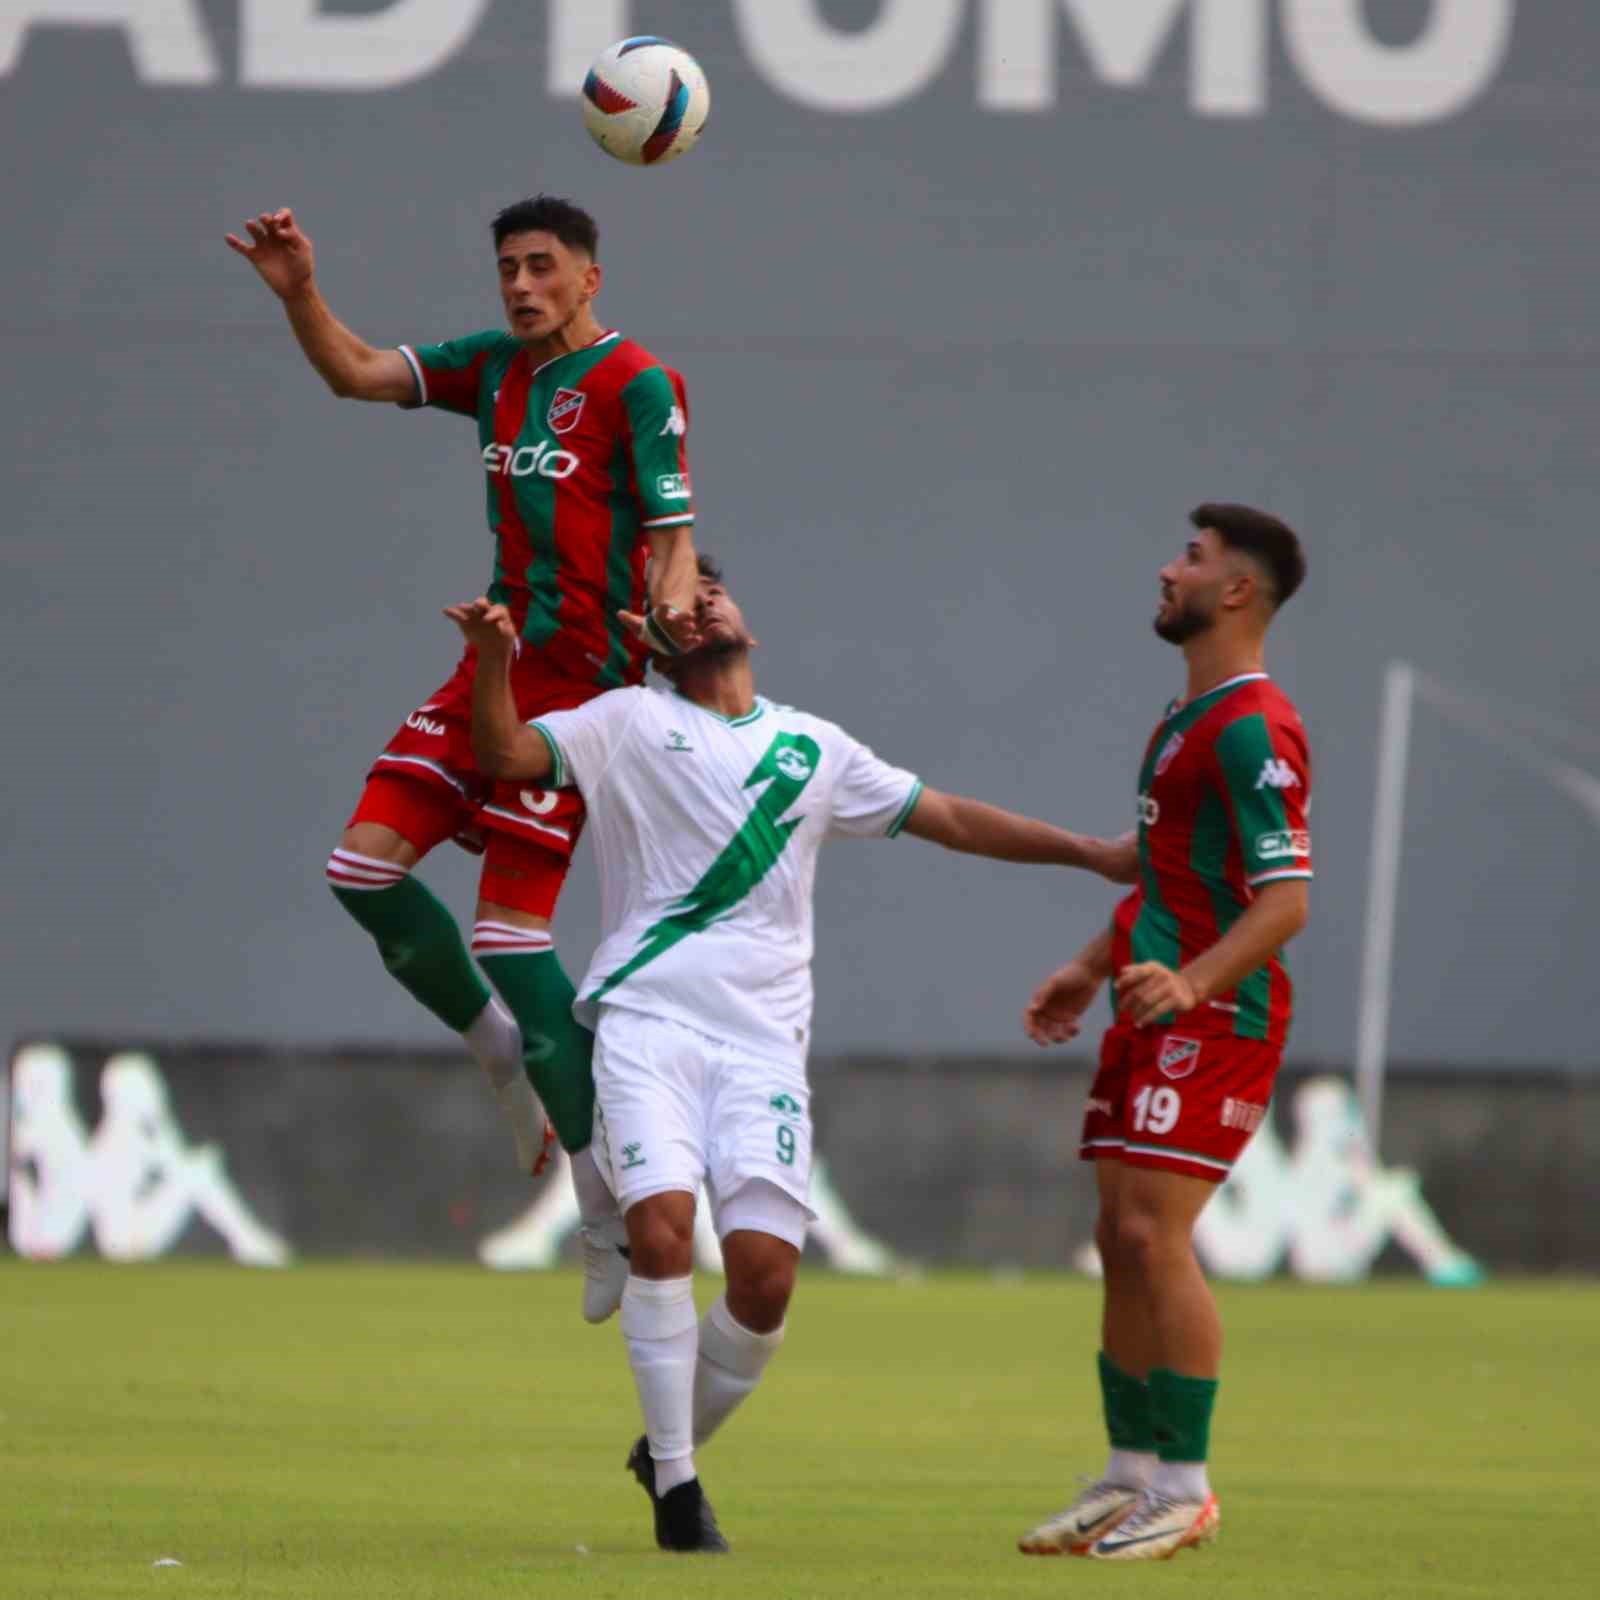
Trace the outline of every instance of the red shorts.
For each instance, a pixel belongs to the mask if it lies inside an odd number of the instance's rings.
[[[1080,1151],[1082,1159],[1110,1159],[1222,1182],[1265,1116],[1281,1059],[1280,1047],[1260,1041],[1208,1034],[1187,1028],[1136,1028],[1119,1021],[1106,1032],[1085,1113]]]
[[[587,815],[582,796],[576,789],[547,789],[520,782],[489,782],[478,774],[470,745],[471,693],[477,653],[469,648],[449,680],[410,715],[372,765],[366,788],[348,825],[369,821],[393,828],[423,855],[448,838],[485,855],[481,899],[547,918],[552,914]],[[523,649],[513,666],[511,679],[518,715],[522,720],[581,705],[602,692],[597,686],[551,675],[536,652]]]

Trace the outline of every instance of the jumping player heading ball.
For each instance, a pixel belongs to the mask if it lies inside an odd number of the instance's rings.
[[[595,221],[568,201],[543,196],[506,207],[492,222],[496,266],[507,327],[434,344],[375,349],[335,318],[316,287],[312,243],[287,209],[259,214],[227,242],[278,296],[304,355],[337,396],[443,410],[475,419],[496,558],[489,596],[508,608],[520,640],[511,681],[520,718],[576,707],[609,689],[639,683],[649,648],[668,656],[693,646],[697,574],[685,440],[688,411],[682,378],[639,346],[597,322],[592,305],[602,283]],[[375,763],[326,873],[335,896],[376,941],[385,967],[426,1007],[459,1034],[483,1066],[509,1118],[525,1169],[538,1170],[548,1135],[530,1080],[568,1151],[585,1221],[586,1266],[597,1273],[619,1240],[599,1231],[613,1204],[586,1150],[592,1127],[591,1036],[572,1019],[573,988],[554,950],[549,923],[586,815],[580,792],[487,782],[475,768],[468,729],[476,652],[468,648],[452,676],[408,717]],[[505,1004],[492,997],[449,912],[410,872],[437,845],[451,838],[485,852],[472,949]]]

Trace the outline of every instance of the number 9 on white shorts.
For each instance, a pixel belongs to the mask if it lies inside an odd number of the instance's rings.
[[[812,1156],[809,1090],[802,1065],[767,1061],[676,1021],[606,1004],[601,1006],[594,1057],[596,1091],[595,1154],[623,1210],[649,1195],[673,1189],[696,1193],[704,1180],[719,1203],[753,1180],[765,1180],[807,1209]]]

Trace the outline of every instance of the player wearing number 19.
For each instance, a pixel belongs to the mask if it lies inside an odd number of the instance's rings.
[[[249,239],[227,238],[279,298],[305,357],[339,397],[438,409],[472,419],[496,557],[491,594],[512,616],[520,647],[511,681],[524,716],[580,704],[613,687],[641,681],[648,646],[669,653],[694,643],[695,560],[685,443],[687,408],[682,379],[643,349],[597,322],[592,306],[601,282],[594,220],[570,202],[545,196],[508,206],[491,223],[505,328],[433,344],[374,349],[336,319],[317,290],[311,242],[287,210],[261,214],[246,225]],[[490,782],[473,764],[468,713],[476,656],[468,649],[451,678],[416,709],[378,757],[326,874],[337,899],[375,940],[385,966],[422,1004],[463,1037],[490,1077],[512,1125],[524,1166],[537,1168],[546,1132],[530,1078],[565,1148],[581,1153],[591,1140],[593,1098],[589,1035],[571,1017],[572,987],[553,948],[549,925],[585,815],[579,795]],[[493,1000],[449,913],[410,873],[421,857],[451,838],[485,853],[472,951],[506,1003]],[[600,1237],[610,1199],[586,1156],[571,1167],[585,1221],[585,1268],[602,1279],[620,1244],[620,1221],[613,1241]]]
[[[726,1548],[699,1487],[694,1453],[752,1390],[779,1344],[810,1212],[811,1121],[805,1065],[811,1025],[812,899],[817,852],[833,836],[892,838],[902,832],[995,860],[1086,867],[1123,880],[1133,875],[1132,840],[1098,841],[932,788],[880,759],[834,724],[758,697],[750,664],[754,639],[715,569],[703,560],[697,615],[702,645],[661,665],[674,687],[622,689],[522,725],[507,679],[515,631],[504,609],[482,601],[448,611],[481,655],[472,711],[479,766],[504,778],[578,788],[593,817],[602,889],[602,938],[579,992],[596,1018],[596,1156],[624,1212],[631,1257],[620,1317],[647,1429],[627,1463],[651,1497],[662,1548],[708,1551]],[[709,1179],[727,1270],[727,1291],[697,1323],[690,1276],[696,1194]]]
[[[1306,567],[1297,536],[1279,520],[1247,507],[1208,503],[1190,513],[1194,536],[1161,572],[1157,635],[1184,650],[1186,692],[1170,705],[1147,746],[1138,787],[1140,887],[1117,908],[1110,927],[1038,989],[1025,1014],[1025,1031],[1042,1046],[1070,1039],[1104,978],[1114,975],[1114,1023],[1105,1036],[1085,1115],[1081,1155],[1095,1162],[1100,1208],[1096,1237],[1104,1268],[1104,1309],[1098,1371],[1111,1452],[1105,1473],[1066,1508],[1022,1537],[1023,1552],[1127,1560],[1165,1557],[1214,1539],[1220,1517],[1205,1467],[1221,1351],[1219,1314],[1191,1246],[1197,1216],[1265,1116],[1291,1018],[1291,986],[1278,952],[1308,919],[1311,844],[1306,822],[1311,780],[1308,743],[1296,709],[1263,670],[1265,634],[1276,611],[1299,587]]]

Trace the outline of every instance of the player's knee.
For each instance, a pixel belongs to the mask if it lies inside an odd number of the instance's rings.
[[[692,1271],[694,1196],[676,1191],[662,1194],[649,1196],[629,1208],[624,1219],[629,1242],[631,1268],[638,1275],[650,1278],[683,1277]]]
[[[795,1288],[797,1269],[797,1254],[781,1241],[772,1240],[777,1249],[746,1252],[743,1259],[729,1262],[726,1295],[729,1311],[740,1324],[755,1334],[770,1333],[782,1325]]]
[[[1168,1250],[1168,1242],[1158,1214],[1137,1208],[1123,1208],[1103,1219],[1102,1225],[1105,1229],[1105,1241],[1100,1248],[1119,1266],[1138,1272],[1155,1270]]]
[[[798,1248],[786,1239],[756,1226],[737,1226],[729,1230],[722,1241],[727,1280],[727,1301],[730,1312],[740,1324],[755,1333],[770,1333],[782,1325],[794,1291],[800,1253]],[[737,1212],[737,1205],[731,1202],[728,1208]]]

